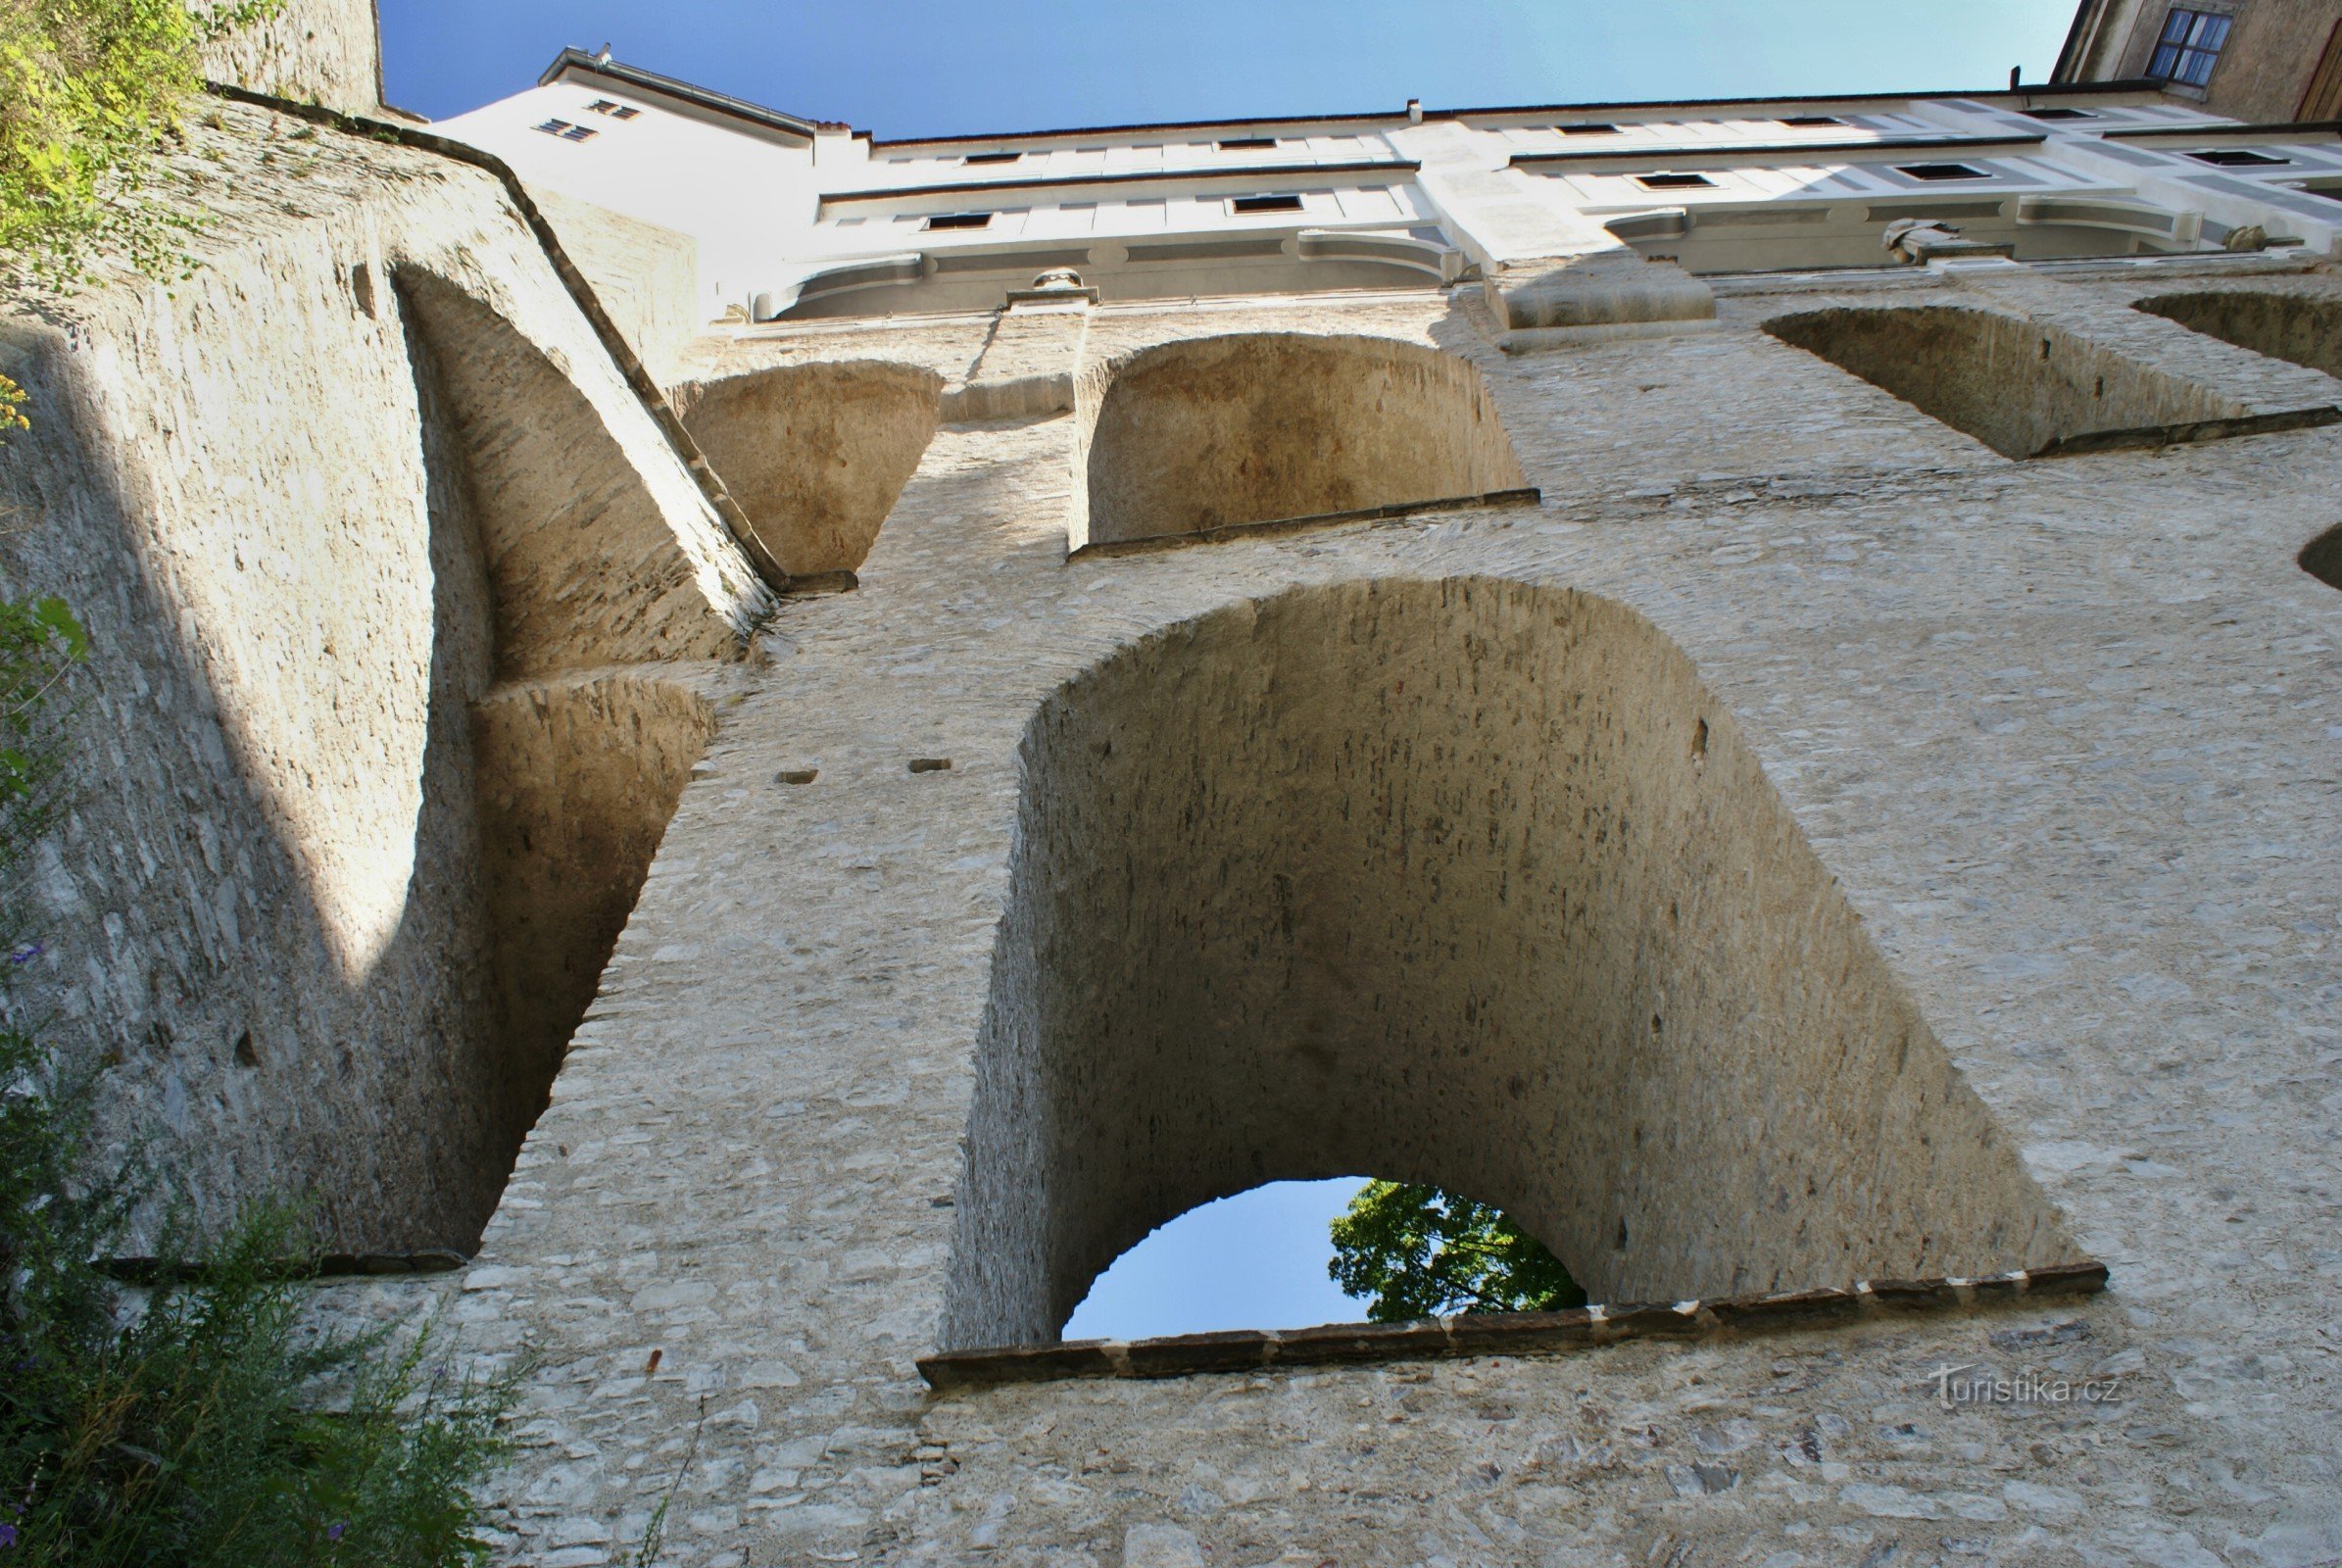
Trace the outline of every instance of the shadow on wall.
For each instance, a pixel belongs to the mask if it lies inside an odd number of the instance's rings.
[[[2306,297],[2293,294],[2246,290],[2216,290],[2151,297],[2134,302],[2134,308],[2247,350],[2342,377],[2342,299]]]
[[[2337,524],[2318,536],[2302,549],[2297,559],[2301,567],[2311,575],[2331,587],[2342,590],[2342,524]]]
[[[2254,416],[2246,404],[2146,367],[2045,323],[1966,307],[1929,306],[1890,309],[1833,309],[1778,317],[1762,323],[1769,334],[1845,369],[2014,460],[2199,441],[2318,422],[2330,410]]]
[[[487,925],[492,944],[500,1129],[505,1138],[498,1182],[546,1101],[570,1036],[588,1008],[688,777],[717,728],[712,706],[686,687],[620,672],[500,687],[472,710]]]
[[[1087,428],[1077,459],[1071,549],[1202,533],[1223,528],[1501,495],[1528,485],[1484,378],[1469,361],[1427,347],[1380,338],[1263,333],[1183,340],[1137,352],[1085,377],[1077,403]]]
[[[1686,658],[1636,613],[1600,598],[1482,578],[1309,587],[1215,612],[1151,637],[1068,683],[1045,704],[1025,737],[1019,827],[981,1044],[944,1347],[1051,1342],[1098,1273],[1158,1223],[1257,1184],[1364,1170],[1462,1191],[1501,1207],[1553,1250],[1597,1300],[1663,1299],[1846,1284],[1860,1278],[1982,1274],[2070,1257],[2064,1225],[1952,1065]]]
[[[768,552],[795,578],[852,574],[864,561],[882,525],[939,427],[942,378],[929,368],[882,362],[844,362],[789,366],[677,387],[670,396],[678,416],[748,515]]]
[[[469,790],[460,802],[473,852],[434,868],[464,888],[478,927],[433,958],[478,999],[468,1029],[490,1118],[476,1150],[438,1150],[440,1161],[468,1163],[474,1200],[462,1213],[437,1216],[440,1231],[468,1251],[494,1208],[521,1140],[545,1104],[569,1036],[585,1013],[690,772],[717,727],[707,699],[649,666],[569,674],[545,672],[662,655],[734,654],[736,644],[716,637],[668,540],[666,519],[639,474],[576,386],[503,318],[442,278],[406,268],[399,273],[431,478],[434,556],[441,578],[463,582],[464,617],[443,619],[434,646],[492,647],[499,684],[470,673],[462,709],[433,718],[461,749]]]

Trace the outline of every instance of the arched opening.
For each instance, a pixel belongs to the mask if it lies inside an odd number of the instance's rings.
[[[2153,297],[2134,302],[2134,308],[2243,349],[2342,377],[2342,299],[2255,290],[2209,290]]]
[[[1046,703],[1026,734],[1018,829],[980,1049],[943,1344],[948,1348],[1050,1343],[1098,1271],[1164,1219],[1259,1183],[1363,1172],[1437,1185],[1499,1206],[1555,1252],[1596,1300],[1658,1299],[2005,1270],[2065,1259],[2065,1227],[1949,1060],[1687,659],[1634,611],[1591,596],[1482,578],[1315,586],[1226,609],[1148,637],[1069,682]]]
[[[2157,370],[2042,322],[1966,307],[1928,306],[1891,309],[1834,308],[1775,318],[1762,323],[1769,334],[1845,369],[2014,460],[2207,440],[2329,422],[2338,416],[2329,408],[2256,415],[2245,403]]]
[[[642,419],[643,448],[631,451],[572,377],[502,316],[456,284],[419,268],[402,267],[395,275],[404,313],[430,363],[446,429],[460,457],[465,500],[495,604],[497,674],[505,678],[645,660],[732,658],[765,600],[673,453]]]
[[[468,1252],[495,1208],[522,1139],[544,1106],[569,1038],[588,1007],[691,770],[716,729],[713,706],[688,676],[661,667],[677,658],[734,658],[741,644],[724,607],[709,598],[687,533],[712,519],[673,512],[592,405],[512,322],[449,281],[403,269],[398,289],[417,397],[437,610],[430,726],[438,791],[420,822],[415,887],[448,912],[417,946],[450,1003],[429,1046],[461,1088],[467,1136],[458,1140],[415,1105],[386,1106],[380,1125],[403,1132],[458,1199],[404,1216],[405,1233]],[[351,1251],[377,1245],[378,1230],[334,1237]]]
[[[1073,548],[1198,534],[1222,528],[1497,497],[1528,484],[1480,369],[1465,360],[1423,346],[1371,337],[1262,333],[1182,340],[1138,352],[1086,378],[1081,401],[1089,428],[1081,453]]]
[[[682,385],[671,394],[679,416],[750,518],[765,548],[793,577],[852,572],[861,565],[890,511],[939,427],[942,378],[921,367],[879,362],[842,362],[782,367]]]
[[[2342,590],[2342,523],[2323,531],[2303,548],[2297,559],[2302,568],[2314,577],[2331,587]]]

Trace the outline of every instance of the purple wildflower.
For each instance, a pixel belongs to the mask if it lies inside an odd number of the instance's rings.
[[[16,1526],[12,1524],[0,1524],[0,1549],[14,1548],[18,1544],[19,1534]]]
[[[40,956],[45,950],[45,944],[36,941],[19,948],[10,955],[10,962],[14,965],[22,965]]]
[[[328,1541],[337,1543],[342,1537],[347,1528],[347,1521],[340,1521],[329,1526],[325,1534]]]

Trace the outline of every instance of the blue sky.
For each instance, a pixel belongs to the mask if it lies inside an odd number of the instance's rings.
[[[2045,80],[2074,10],[2068,0],[1641,0],[1629,4],[1561,0],[899,0],[887,5],[709,0],[379,0],[389,101],[434,118],[450,117],[527,86],[562,45],[612,46],[617,58],[806,117],[845,121],[885,137],[1210,118],[1381,110],[1417,96],[1432,108],[1680,97],[1991,87],[2020,65],[2027,81]]]
[[[1128,1338],[1246,1328],[1308,1326],[1364,1319],[1365,1304],[1345,1297],[1326,1272],[1332,1253],[1327,1224],[1365,1183],[1346,1178],[1330,1181],[1274,1183],[1195,1209],[1158,1229],[1101,1275],[1064,1329],[1064,1338]]]

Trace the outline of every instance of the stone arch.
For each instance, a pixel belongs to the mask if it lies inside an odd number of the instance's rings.
[[[1979,1274],[2066,1259],[2065,1226],[1949,1059],[1689,661],[1635,611],[1572,591],[1468,578],[1314,586],[1221,610],[1149,637],[1065,684],[1042,706],[1022,745],[1023,795],[979,1056],[943,1343],[947,1348],[1051,1341],[1098,1272],[1155,1226],[1199,1203],[1270,1181],[1366,1172],[1439,1184],[1499,1205],[1552,1248],[1598,1300],[1671,1298],[1846,1284],[1860,1278]]]
[[[662,441],[635,452],[581,390],[578,380],[496,311],[462,287],[422,268],[403,265],[394,276],[461,461],[470,514],[496,607],[496,667],[504,678],[638,661],[735,658],[764,599],[677,458]],[[646,417],[642,436],[656,438]]]
[[[682,385],[671,394],[680,418],[749,516],[765,548],[793,577],[818,576],[856,570],[939,427],[943,378],[929,368],[888,362],[854,361],[785,366]]]
[[[1526,480],[1482,371],[1467,360],[1430,347],[1368,336],[1250,333],[1181,340],[1139,351],[1085,377],[1080,404],[1087,429],[1078,460],[1073,548],[1197,533],[1227,527],[1476,498],[1523,489]]]
[[[2247,404],[2123,357],[2042,321],[1969,307],[1933,305],[1890,308],[1834,308],[1774,317],[1762,325],[1775,338],[1826,360],[2015,460],[2122,448],[2172,444],[2324,422],[2332,410],[2256,416]]]
[[[2196,291],[2156,296],[2135,301],[2134,309],[2171,320],[2189,329],[2250,351],[2335,375],[2342,375],[2342,298],[2315,297],[2274,291],[2234,289]]]

